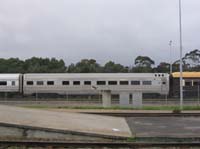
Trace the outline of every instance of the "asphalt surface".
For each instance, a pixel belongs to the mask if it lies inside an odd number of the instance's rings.
[[[128,117],[130,118],[126,118],[128,124],[133,134],[137,137],[159,137],[178,138],[195,138],[200,137],[200,117]]]

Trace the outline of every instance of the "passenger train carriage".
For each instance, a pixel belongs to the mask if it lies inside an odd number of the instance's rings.
[[[21,94],[22,90],[22,84],[23,80],[22,79],[22,75],[20,74],[0,74],[0,92],[20,92]]]
[[[150,93],[158,93],[162,95],[166,95],[170,92],[169,96],[178,97],[180,93],[180,83],[179,79],[180,77],[180,73],[176,72],[170,75],[165,73],[49,73],[43,74],[39,73],[27,74],[0,74],[0,92],[11,93],[18,93],[22,94],[27,95],[38,93],[42,93],[69,94],[87,94],[85,95],[94,94],[99,94],[100,91],[110,91],[114,94],[117,94],[121,92],[127,92],[131,93],[135,92]],[[183,86],[184,96],[195,96],[200,94],[200,72],[183,72]]]
[[[0,80],[1,78],[0,87],[0,92],[23,92],[25,95],[37,93],[46,93],[69,94],[81,94],[98,93],[101,91],[109,90],[114,93],[125,92],[123,91],[130,92],[155,93],[164,94],[168,94],[169,90],[169,75],[165,73],[75,73],[50,73],[42,74],[38,73],[32,74],[0,74]]]

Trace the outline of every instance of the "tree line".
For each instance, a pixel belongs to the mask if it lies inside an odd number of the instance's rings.
[[[20,58],[10,58],[8,59],[0,58],[0,73],[132,73],[150,73],[154,72],[169,73],[170,68],[170,64],[166,62],[161,62],[159,65],[155,66],[155,61],[150,58],[151,57],[145,56],[138,56],[134,61],[134,65],[132,66],[124,66],[120,64],[116,63],[112,61],[108,61],[105,65],[101,65],[94,59],[83,59],[75,64],[73,63],[68,66],[67,67],[63,59],[50,58],[43,58],[33,57],[29,59],[23,60],[18,59]],[[200,51],[196,49],[186,54],[183,58],[183,67],[184,71],[200,71]],[[179,71],[179,62],[178,60],[173,63],[173,71]]]

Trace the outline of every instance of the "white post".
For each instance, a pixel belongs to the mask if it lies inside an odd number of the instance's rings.
[[[170,74],[172,74],[172,70],[173,72],[172,67],[172,41],[171,39],[169,43],[170,49]]]
[[[182,15],[181,4],[181,0],[179,0],[179,27],[180,31],[179,29],[180,33],[180,105],[181,111],[183,108],[183,69],[182,62],[183,64],[182,59]]]

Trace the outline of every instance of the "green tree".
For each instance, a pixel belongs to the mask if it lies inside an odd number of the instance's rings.
[[[152,59],[147,56],[139,56],[135,59],[135,63],[136,67],[153,67],[151,66],[155,64],[155,63]]]
[[[49,72],[60,73],[65,72],[66,71],[66,67],[64,62],[61,58],[61,60],[58,60],[54,58],[53,57],[50,61],[49,66],[48,64],[48,68]]]
[[[24,64],[25,72],[30,73],[61,73],[66,71],[66,69],[65,64],[63,60],[58,60],[54,58],[51,59],[47,58],[41,58],[33,57],[30,59],[25,60],[25,66]]]
[[[103,68],[103,72],[106,73],[127,73],[128,72],[128,68],[123,66],[124,65],[118,64],[113,63],[115,62],[110,61],[106,63]]]
[[[154,71],[161,73],[169,73],[170,71],[170,64],[165,62],[161,62],[155,69],[157,69]]]
[[[156,63],[152,60],[152,59],[146,56],[138,56],[138,58],[137,56],[135,60],[134,64],[135,62],[135,67],[132,68],[132,72],[143,73],[148,73],[153,72],[152,66]]]
[[[24,68],[22,67],[24,67],[24,63],[23,61],[18,59],[19,58],[15,58],[3,59],[1,57],[0,62],[0,73],[22,73],[24,72]]]
[[[186,55],[182,58],[183,64],[183,70],[186,71],[200,71],[200,50],[196,49],[192,51],[189,51],[191,52],[184,54]],[[178,70],[179,72],[179,66],[180,60],[178,60],[173,63],[175,64],[173,64],[177,72]]]
[[[101,72],[102,68],[101,67],[96,61],[97,60],[91,59],[82,59],[81,61],[75,64],[71,64],[68,68],[68,72],[71,73],[97,73]]]

